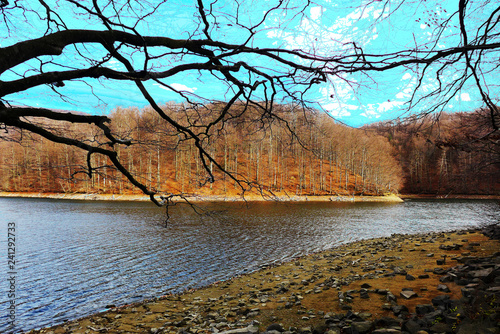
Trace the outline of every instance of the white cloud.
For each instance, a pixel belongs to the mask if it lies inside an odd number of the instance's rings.
[[[405,73],[402,78],[404,80],[408,80],[412,78],[412,75],[409,73]]]
[[[396,94],[396,98],[401,99],[408,99],[412,96],[413,92],[413,89],[408,87],[404,89]]]
[[[380,115],[375,109],[375,105],[373,104],[368,104],[364,107],[366,107],[365,112],[364,112],[359,115],[370,119],[375,118],[379,118],[380,116]]]
[[[173,83],[169,85],[177,91],[186,91],[192,93],[193,93],[198,89],[195,87],[191,88],[185,85],[177,83]],[[154,84],[154,85],[166,90],[170,90],[170,89],[164,86],[158,84]]]
[[[377,112],[382,113],[390,110],[396,107],[399,107],[403,105],[405,103],[401,101],[391,101],[389,100],[378,104]]]
[[[117,71],[121,69],[122,68],[122,64],[119,61],[112,59],[105,64],[106,67]]]
[[[351,112],[346,109],[350,109],[353,110],[358,107],[356,106],[348,105],[344,104],[332,103],[331,104],[323,105],[323,107],[331,116],[336,117],[344,117],[351,116]]]
[[[460,98],[463,101],[471,101],[470,97],[468,93],[461,93]]]
[[[309,18],[301,18],[293,31],[282,29],[280,20],[276,18],[271,23],[276,25],[266,32],[267,37],[284,41],[283,47],[290,49],[300,49],[306,52],[313,52],[331,57],[333,52],[341,54],[347,50],[352,51],[352,42],[355,41],[358,46],[363,47],[379,37],[376,26],[367,25],[367,19],[372,19],[372,17],[384,17],[388,14],[379,10],[375,10],[374,6],[370,6],[363,8],[357,8],[344,15],[338,15],[329,7],[315,6],[310,8],[310,14]],[[331,22],[331,24],[325,24],[322,19],[326,17],[326,22]]]
[[[320,18],[323,12],[323,8],[319,6],[315,6],[317,7],[313,7],[310,9],[311,17],[312,20],[316,20]]]
[[[332,100],[332,99],[345,101],[351,99],[353,95],[353,88],[344,81],[338,78],[330,78],[330,85],[320,87],[319,92],[323,97],[323,102],[328,102]],[[353,85],[355,82],[353,79],[352,81]]]
[[[426,29],[428,27],[424,24],[420,24],[420,28],[422,29]]]
[[[403,92],[400,92],[396,94],[396,98],[401,99],[405,98],[406,96],[407,95]]]
[[[177,90],[187,91],[191,93],[194,93],[197,88],[192,88],[188,87],[185,85],[177,83],[174,83],[170,85]]]
[[[373,17],[376,19],[378,19],[381,15],[383,12],[383,10],[381,9],[376,9],[378,10],[374,10],[373,13]]]

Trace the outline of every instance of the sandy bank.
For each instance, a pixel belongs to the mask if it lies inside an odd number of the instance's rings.
[[[272,197],[268,196],[264,197],[257,195],[246,195],[244,198],[240,196],[222,196],[215,195],[189,196],[185,197],[190,201],[195,202],[216,202],[257,201],[275,201],[284,202],[288,201],[299,202],[391,202],[395,203],[404,201],[401,198],[392,194],[385,196],[296,196],[278,196]],[[0,197],[33,198],[61,199],[68,200],[83,200],[106,201],[150,201],[149,197],[144,195],[99,194],[79,194],[57,193],[20,192],[0,192]]]
[[[500,195],[483,195],[461,194],[453,194],[443,195],[421,194],[402,194],[399,196],[403,199],[465,199],[476,200],[474,199],[481,200],[500,200]]]

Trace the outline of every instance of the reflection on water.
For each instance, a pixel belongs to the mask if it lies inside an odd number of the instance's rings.
[[[173,208],[174,219],[166,229],[163,224],[165,212],[149,203],[59,201],[55,200],[0,198],[1,228],[7,232],[7,222],[16,222],[17,307],[16,328],[24,330],[46,326],[100,311],[110,304],[120,305],[192,287],[198,287],[242,273],[255,270],[266,264],[283,261],[355,240],[385,236],[395,233],[410,233],[467,228],[500,221],[500,209],[497,201],[413,201],[397,204],[371,203],[231,203],[203,205],[204,215],[196,215],[189,207],[177,206]],[[0,295],[0,332],[6,331],[8,300],[5,293]],[[7,254],[6,235],[5,231],[0,244],[1,254]],[[2,291],[8,290],[6,280],[2,280],[0,287]]]

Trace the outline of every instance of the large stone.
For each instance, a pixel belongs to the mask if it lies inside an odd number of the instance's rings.
[[[489,237],[489,238],[497,240],[500,240],[500,224],[494,224],[492,225],[487,226],[483,229],[482,233]]]
[[[378,328],[382,327],[386,328],[391,327],[401,327],[401,320],[389,317],[383,317],[374,321],[375,327],[379,327]]]
[[[429,304],[422,304],[416,306],[416,311],[417,315],[422,315],[435,311],[433,305]]]
[[[441,310],[437,310],[433,312],[431,312],[429,313],[424,315],[421,320],[428,326],[429,326],[435,323],[436,321],[437,320],[442,319],[443,315],[443,313]]]
[[[483,269],[469,272],[468,275],[473,278],[479,278],[484,280],[486,278],[493,272],[494,268],[485,268],[487,269]]]
[[[447,293],[450,292],[450,289],[448,288],[449,287],[443,284],[439,284],[437,287],[437,290]]]
[[[400,267],[394,267],[394,269],[393,269],[395,274],[400,275],[406,275],[407,273],[407,272],[404,268]]]
[[[397,316],[403,313],[409,313],[409,312],[408,308],[404,305],[397,305],[395,306],[392,307],[393,314]]]
[[[341,330],[337,328],[331,328],[324,334],[341,334]]]
[[[360,291],[360,298],[365,299],[369,299],[369,296],[368,291]]]
[[[447,272],[442,268],[434,268],[433,271],[434,274],[441,275],[443,275]]]
[[[386,296],[386,300],[390,302],[396,302],[397,300],[397,298],[390,292],[388,292]]]
[[[352,306],[345,304],[343,304],[340,306],[341,310],[347,311],[352,310]]]
[[[454,277],[449,274],[444,276],[443,276],[439,278],[439,280],[441,283],[452,282],[457,278],[455,277]]]
[[[463,278],[459,278],[459,279],[454,280],[455,284],[462,286],[465,286],[469,284],[470,284],[471,281],[469,279]]]
[[[451,326],[445,323],[436,323],[429,328],[432,333],[448,333],[452,332],[452,330]]]
[[[283,332],[285,331],[283,327],[280,324],[274,323],[270,325],[269,325],[266,330],[267,331],[274,331]]]
[[[403,298],[407,299],[414,298],[418,296],[414,291],[406,290],[404,290],[400,292],[400,294]]]
[[[384,303],[381,308],[384,310],[391,310],[393,306],[392,304],[388,303]]]
[[[316,326],[312,329],[312,333],[315,334],[324,334],[329,328],[325,324],[321,324],[317,326]]]
[[[491,327],[485,324],[481,323],[471,323],[467,324],[464,324],[460,325],[456,333],[459,334],[468,334],[472,333],[477,334],[496,334],[500,333],[500,328],[498,328],[498,326],[493,325],[493,327]]]
[[[477,292],[475,288],[462,288],[461,291],[464,298],[472,298]]]
[[[372,330],[373,326],[373,322],[369,321],[363,321],[361,322],[354,322],[352,323],[352,327],[355,333],[363,334],[368,333]]]
[[[270,334],[280,334],[282,333],[276,330],[269,330],[271,331],[266,331],[263,333]]]
[[[250,309],[246,307],[243,307],[239,308],[236,312],[237,315],[243,315],[245,316],[249,314],[250,313]],[[213,314],[215,312],[212,312],[212,316]]]
[[[440,295],[432,299],[432,304],[437,307],[438,306],[446,306],[450,304],[450,296],[448,295]]]
[[[440,249],[445,250],[458,250],[462,247],[464,246],[462,244],[458,244],[448,245],[441,244],[439,247]]]
[[[415,321],[411,319],[403,323],[402,327],[402,331],[403,330],[410,333],[411,334],[415,334],[423,328]]]
[[[233,329],[229,330],[220,332],[220,334],[254,334],[258,333],[258,328],[259,327],[256,327],[250,326],[245,328]],[[257,329],[255,332],[254,328],[256,328]]]
[[[377,329],[372,332],[372,334],[401,334],[402,332],[400,330],[396,329],[387,329],[383,328],[381,329]]]
[[[372,318],[372,314],[367,312],[360,312],[358,315],[361,319],[366,320],[370,318],[371,316]]]

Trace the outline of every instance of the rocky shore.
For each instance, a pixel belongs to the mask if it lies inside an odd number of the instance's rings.
[[[107,311],[50,328],[34,330],[29,333],[59,334],[64,333],[171,333],[188,334],[209,333],[232,334],[282,333],[327,334],[452,333],[499,333],[500,307],[500,227],[497,223],[482,230],[474,230],[432,233],[417,235],[401,235],[355,242],[279,265],[264,267],[256,272],[213,284],[204,288],[174,295],[164,296],[137,304],[122,306],[110,305]]]

